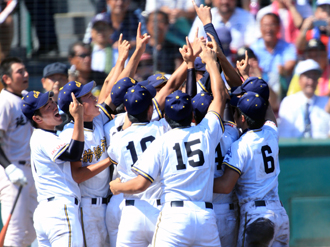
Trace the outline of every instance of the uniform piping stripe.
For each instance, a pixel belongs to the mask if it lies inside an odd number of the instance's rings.
[[[68,247],[71,247],[72,235],[72,233],[70,221],[68,215],[67,209],[67,205],[64,205],[64,209],[67,222],[68,225],[69,235]]]
[[[63,147],[62,148],[53,159],[54,163],[56,159],[66,150],[69,145],[70,144],[67,144]]]
[[[162,210],[159,215],[159,217],[157,223],[156,228],[153,239],[153,243],[152,246],[155,247],[156,247],[156,237],[158,232],[160,221],[161,223],[162,212]]]
[[[117,165],[118,163],[113,160],[109,157],[110,161],[114,164]]]
[[[218,118],[219,119],[222,130],[223,133],[224,131],[224,125],[221,117],[217,112],[213,111],[208,111],[211,113],[215,114]]]
[[[201,83],[199,79],[198,83],[203,90],[208,93],[209,93],[202,83]]]
[[[84,246],[87,247],[87,243],[85,233],[84,226],[83,215],[83,211],[81,206],[80,209],[81,215],[80,213],[81,217],[82,231],[83,234]]]
[[[156,108],[156,110],[158,114],[160,119],[162,118],[162,116],[161,112],[159,108],[159,105],[155,98],[153,98],[152,101],[154,104]]]
[[[110,120],[112,120],[112,117],[111,116],[103,106],[99,104],[96,105],[107,115]]]
[[[245,214],[245,220],[243,234],[242,247],[244,247],[245,241],[245,237],[247,225],[247,211]]]
[[[238,168],[231,165],[225,162],[223,162],[222,165],[225,165],[239,173],[240,176],[241,174],[240,168],[239,170]]]
[[[144,177],[152,183],[154,182],[154,179],[146,173],[142,171],[135,167],[132,167],[132,171],[133,170],[139,174]]]
[[[227,123],[231,124],[236,125],[234,122],[230,121],[225,121],[225,123]]]

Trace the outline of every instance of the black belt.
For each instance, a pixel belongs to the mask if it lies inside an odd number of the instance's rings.
[[[255,206],[258,207],[262,206],[266,206],[266,202],[263,200],[257,200],[259,201],[255,201]],[[281,201],[280,201],[282,208],[283,206],[283,205]]]
[[[48,198],[47,197],[47,201],[52,201],[56,198],[55,197],[55,196]],[[78,199],[77,198],[73,198],[75,199],[75,205],[78,205]]]
[[[184,201],[171,201],[171,207],[183,207],[184,205]],[[209,202],[205,202],[205,208],[213,209],[213,204]]]
[[[21,160],[17,162],[19,163],[17,164],[22,165],[24,165],[28,162],[24,161]]]
[[[134,206],[135,202],[135,200],[125,200],[125,205],[128,206]],[[161,204],[160,199],[157,199],[156,202],[157,202],[157,206],[160,206]]]
[[[112,195],[107,196],[109,197],[103,198],[102,199],[102,204],[108,204],[112,196]],[[97,204],[97,198],[91,198],[91,204]]]

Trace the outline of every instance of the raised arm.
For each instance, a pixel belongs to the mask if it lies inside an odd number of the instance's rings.
[[[203,44],[202,45],[202,50],[203,50],[200,56],[202,59],[206,64],[206,70],[209,72],[210,76],[211,84],[211,88],[213,96],[213,100],[210,105],[208,109],[208,111],[213,111],[217,113],[223,118],[225,103],[228,96],[227,90],[221,77],[218,67],[216,59],[217,58],[216,53],[215,51],[207,47]]]
[[[105,102],[110,93],[115,82],[117,81],[120,74],[123,70],[124,68],[125,62],[127,59],[129,52],[130,46],[129,42],[125,40],[123,42],[122,37],[123,35],[121,34],[118,41],[118,51],[119,55],[115,66],[113,67],[105,80],[98,98],[98,103],[102,103]],[[109,98],[106,104],[110,106]]]
[[[129,77],[133,78],[134,76],[141,57],[144,52],[145,52],[146,46],[150,38],[150,36],[146,33],[142,35],[141,34],[141,24],[140,22],[137,29],[136,44],[136,48],[129,61],[127,65],[120,75],[118,79],[121,79],[125,77]]]

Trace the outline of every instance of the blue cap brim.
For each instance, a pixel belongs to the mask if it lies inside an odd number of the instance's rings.
[[[137,85],[147,86],[149,82],[147,81],[149,80],[145,80],[137,83],[139,84]]]
[[[155,97],[156,93],[156,89],[154,87],[150,85],[146,85],[145,87],[149,92],[153,98]]]
[[[241,88],[243,87],[240,86],[238,87],[233,91],[232,92],[231,94],[236,95],[240,95],[246,92]]]
[[[92,91],[92,90],[96,84],[95,81],[92,81],[84,85],[82,85],[82,90],[78,93],[80,94],[76,95],[76,98],[79,98],[87,94]]]
[[[239,99],[236,95],[232,95],[230,101],[230,105],[237,107],[237,106]]]
[[[37,105],[37,109],[36,110],[40,109],[42,107],[47,104],[48,101],[50,97],[51,97],[55,94],[51,91],[44,93],[41,94],[41,95]]]

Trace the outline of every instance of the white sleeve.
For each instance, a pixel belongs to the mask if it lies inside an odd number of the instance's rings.
[[[156,99],[154,98],[152,99],[153,107],[153,112],[151,121],[156,121],[162,119],[162,113],[160,109],[159,105]]]
[[[12,116],[13,116],[10,111],[11,111],[10,106],[11,105],[7,103],[3,100],[1,100],[0,103],[0,130],[3,130],[5,132],[8,130],[10,123],[12,120]]]
[[[44,141],[42,148],[47,156],[54,162],[59,163],[63,163],[63,161],[58,159],[61,155],[67,148],[68,147],[70,142],[67,141],[62,139],[61,138],[54,135],[54,138],[50,138],[52,139],[50,141],[47,137],[47,141]]]
[[[132,168],[132,170],[135,174],[140,175],[144,177],[152,183],[153,183],[155,179],[159,176],[161,169],[161,161],[160,159],[162,150],[163,149],[159,148],[163,146],[162,142],[162,138],[154,140],[143,154],[142,154]]]
[[[245,156],[241,154],[246,150],[242,150],[241,146],[239,146],[239,141],[235,141],[237,142],[232,143],[231,147],[228,149],[223,161],[222,165],[224,165],[235,171],[241,176],[242,172],[243,171],[245,162],[244,157]]]
[[[203,128],[208,131],[210,137],[210,142],[213,143],[214,147],[216,147],[224,132],[224,125],[222,120],[219,114],[213,111],[209,111],[205,116],[198,126],[202,127]]]

